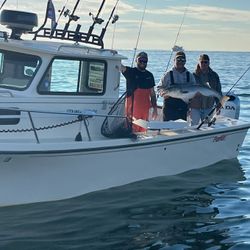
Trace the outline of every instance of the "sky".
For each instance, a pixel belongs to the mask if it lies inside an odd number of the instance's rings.
[[[149,0],[106,0],[104,7],[100,15],[105,21],[102,26],[95,25],[94,33],[99,34],[101,29],[105,25],[114,6],[118,2],[115,14],[119,15],[119,19],[116,24],[110,24],[106,33],[104,42],[106,48],[123,49],[135,49],[138,40],[138,49],[153,49],[170,50],[175,45],[183,46],[186,51],[192,50],[207,51],[245,51],[250,52],[250,0]],[[42,24],[45,13],[47,1],[29,0],[8,0],[3,8],[18,10],[36,12],[39,17],[39,24]],[[82,26],[82,31],[87,31],[92,21],[89,11],[96,16],[102,0],[81,0],[75,14],[80,17],[79,22]],[[61,10],[65,4],[68,9],[72,11],[76,0],[52,0],[55,6],[57,18],[58,18]],[[68,19],[62,15],[59,21],[59,27],[62,28]],[[72,23],[71,28],[75,29],[75,23]],[[141,33],[139,31],[141,25]],[[142,23],[143,14],[144,18]]]

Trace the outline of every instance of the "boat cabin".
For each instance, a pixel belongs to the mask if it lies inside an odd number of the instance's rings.
[[[5,111],[0,112],[0,125],[4,130],[10,119],[5,117],[8,112],[4,109],[12,107],[13,111],[9,111],[10,115],[16,114],[16,108],[20,116],[27,115],[26,110],[32,108],[33,111],[32,116],[35,121],[35,127],[59,126],[72,120],[73,114],[91,113],[92,114],[107,114],[119,96],[120,72],[116,69],[121,65],[121,60],[125,58],[117,53],[117,51],[100,48],[95,48],[96,40],[91,44],[90,40],[87,44],[80,44],[77,40],[73,43],[66,37],[64,42],[52,39],[45,34],[39,36],[38,31],[33,33],[31,31],[36,22],[36,14],[31,15],[33,23],[27,26],[27,22],[26,17],[31,13],[13,11],[7,10],[3,10],[1,14],[0,23],[13,30],[11,36],[8,36],[6,32],[1,32],[0,47],[0,109]],[[95,123],[89,125],[90,131],[86,134],[86,138],[89,139],[88,133],[101,137],[101,125],[105,117],[96,117],[88,118],[88,123]],[[64,135],[69,138],[73,138],[71,131],[79,130],[79,123],[76,122],[71,129],[65,129],[65,133],[59,130],[58,137]],[[18,119],[21,131],[25,127],[30,127],[30,121],[26,119]],[[13,14],[19,15],[22,21],[24,26],[21,26],[9,18],[13,18]],[[22,35],[26,33],[32,35],[36,38],[32,40],[22,39]],[[56,30],[53,35],[58,39],[62,38],[62,32]],[[53,111],[54,114],[45,113],[44,111]],[[43,132],[43,138],[49,138],[50,134],[45,136]],[[36,40],[37,37],[42,37],[43,40]],[[53,130],[53,137],[57,135]],[[43,33],[47,29],[42,29]],[[65,113],[72,115],[65,115]]]

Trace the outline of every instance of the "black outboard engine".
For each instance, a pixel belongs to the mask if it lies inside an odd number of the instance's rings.
[[[12,32],[10,38],[13,39],[21,39],[21,34],[31,32],[34,27],[38,26],[38,19],[37,14],[33,13],[20,11],[10,10],[2,10],[1,12],[0,19],[0,23],[8,28],[12,30]]]

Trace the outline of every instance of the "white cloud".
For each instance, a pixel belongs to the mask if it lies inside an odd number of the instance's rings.
[[[228,49],[233,49],[237,50],[238,47],[249,51],[250,37],[249,33],[250,15],[250,11],[242,9],[226,8],[226,3],[224,8],[215,6],[191,4],[188,8],[186,17],[180,33],[180,37],[178,41],[186,47],[191,49],[195,48],[215,48],[217,44],[222,47],[226,45]],[[148,1],[148,5],[142,28],[142,35],[145,39],[140,42],[142,47],[155,48],[171,47],[180,26],[181,18],[185,12],[186,6],[174,6],[176,1],[170,0],[161,0],[161,6],[165,5],[164,9],[159,7],[158,1]],[[130,1],[130,5],[127,0],[120,0],[117,10],[120,17],[116,27],[116,38],[123,47],[129,48],[133,47],[138,33],[144,6],[144,1]],[[5,6],[6,9],[16,9],[26,11],[36,12],[39,17],[39,24],[41,25],[45,15],[47,0],[38,1],[32,0],[8,0]],[[82,31],[86,31],[92,22],[92,18],[88,15],[91,11],[95,16],[103,0],[81,0],[75,14],[81,17],[78,23],[82,24]],[[100,17],[107,20],[117,0],[106,0],[103,10]],[[56,10],[62,9],[66,1],[67,1],[67,8],[73,11],[75,0],[53,0]],[[68,19],[62,16],[60,22],[59,28],[63,28]],[[106,38],[111,37],[114,26],[110,25]],[[101,29],[105,24],[105,21],[102,26],[96,25],[94,32],[99,34]],[[75,25],[72,21],[71,28],[73,29]],[[226,39],[231,41],[226,43]],[[239,0],[239,8],[241,5]],[[59,14],[57,11],[57,18]]]
[[[187,17],[190,18],[208,21],[218,21],[229,22],[227,21],[234,22],[249,22],[250,20],[250,11],[225,8],[221,8],[217,7],[202,5],[192,5],[187,8]],[[186,7],[177,7],[171,6],[173,7],[168,7],[164,9],[155,9],[147,10],[147,12],[152,14],[171,15],[183,15],[185,11]]]

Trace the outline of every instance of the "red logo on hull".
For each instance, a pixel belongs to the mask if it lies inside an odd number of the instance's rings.
[[[224,141],[226,139],[226,135],[223,135],[219,136],[215,136],[213,140],[213,142],[217,142]]]

